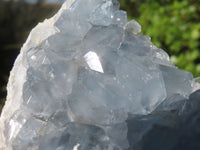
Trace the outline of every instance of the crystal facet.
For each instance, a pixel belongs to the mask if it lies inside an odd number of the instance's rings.
[[[163,149],[170,150],[187,148],[192,149],[198,148],[199,142],[190,143],[184,147],[184,137],[190,142],[192,138],[197,141],[200,134],[197,126],[199,122],[200,95],[199,84],[193,77],[191,73],[180,70],[169,61],[169,57],[167,53],[153,45],[150,38],[140,34],[141,30],[141,26],[134,20],[127,22],[127,16],[125,11],[119,10],[119,2],[116,0],[67,0],[55,16],[37,25],[31,32],[19,55],[11,72],[8,85],[8,93],[7,100],[2,112],[0,120],[0,150],[133,150],[147,150]]]

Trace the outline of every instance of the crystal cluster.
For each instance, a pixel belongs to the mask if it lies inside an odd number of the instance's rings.
[[[11,72],[8,85],[8,93],[7,100],[0,119],[0,150],[133,150],[153,150],[157,149],[168,150],[182,149],[187,148],[198,149],[200,144],[198,144],[200,132],[200,128],[196,125],[200,123],[200,114],[198,110],[200,107],[200,91],[196,90],[200,87],[195,81],[191,73],[180,70],[170,62],[168,54],[164,51],[154,46],[151,42],[150,38],[140,34],[141,26],[134,20],[127,22],[127,16],[125,11],[119,10],[119,4],[117,0],[67,0],[55,16],[37,25],[31,32],[19,55]],[[185,140],[187,141],[187,146],[183,145]]]

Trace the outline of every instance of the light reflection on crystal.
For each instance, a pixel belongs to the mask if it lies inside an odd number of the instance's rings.
[[[74,147],[73,150],[78,150],[78,149],[80,145],[78,142]]]
[[[10,134],[8,139],[11,140],[13,138],[15,138],[22,127],[23,126],[19,123],[13,120],[10,120],[9,124],[10,128]]]
[[[95,52],[91,51],[88,52],[88,53],[84,55],[84,57],[87,63],[91,70],[98,71],[96,72],[104,73],[101,63],[99,57]]]
[[[167,53],[153,45],[151,38],[140,34],[141,30],[141,26],[134,20],[127,22],[127,15],[125,11],[119,9],[119,4],[117,0],[67,0],[56,15],[40,24],[32,30],[17,59],[9,77],[7,102],[2,112],[0,120],[0,150],[113,150],[143,150],[143,146],[147,150],[163,149],[163,145],[175,148],[177,143],[184,143],[179,138],[197,139],[199,131],[199,112],[200,104],[199,99],[200,95],[198,78],[194,80],[191,73],[180,70],[169,61],[169,57]],[[188,138],[184,131],[190,131],[190,136],[195,138]],[[156,148],[150,148],[155,142]],[[164,134],[166,138],[159,138]],[[164,139],[164,142],[156,142]],[[193,147],[196,142],[192,142]],[[198,139],[196,143],[200,143]],[[150,145],[145,141],[149,141]]]

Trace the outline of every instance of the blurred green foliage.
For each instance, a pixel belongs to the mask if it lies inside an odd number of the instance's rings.
[[[162,48],[169,53],[171,57],[171,61],[180,68],[192,72],[194,76],[200,76],[200,0],[156,0],[158,1],[150,0],[120,0],[121,6],[124,10],[125,8],[128,12],[128,18],[131,19],[133,18],[139,22],[142,26],[142,33],[146,35],[151,37],[153,43],[157,46]]]
[[[129,21],[134,18],[142,25],[142,33],[152,38],[152,42],[157,46],[162,48],[170,54],[172,60],[179,68],[190,71],[192,72],[194,76],[200,76],[200,0],[156,0],[158,1],[150,0],[120,0],[121,8],[127,11]],[[44,4],[42,0],[37,4],[31,4],[25,3],[21,0],[18,2],[8,1],[6,2],[0,1],[0,110],[5,101],[6,91],[6,85],[9,72],[11,69],[13,62],[17,55],[22,45],[25,41],[31,29],[40,21],[53,15],[59,8],[61,4]]]

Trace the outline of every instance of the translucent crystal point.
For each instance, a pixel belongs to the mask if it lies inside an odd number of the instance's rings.
[[[184,143],[181,138],[193,139],[197,139],[199,131],[198,123],[199,113],[199,83],[193,77],[191,73],[180,70],[171,63],[168,54],[161,49],[154,46],[150,38],[140,34],[141,30],[141,26],[134,20],[127,22],[127,15],[125,11],[119,10],[119,2],[116,0],[67,0],[55,16],[40,23],[32,30],[19,55],[10,74],[8,85],[7,87],[8,91],[7,100],[2,112],[0,119],[0,150],[133,150],[142,150],[146,148],[149,150],[162,149],[168,146],[176,148],[178,143]],[[194,146],[187,149],[196,149],[194,141]],[[150,147],[156,143],[158,147]],[[163,142],[170,140],[166,145]],[[159,139],[162,135],[167,136]]]

